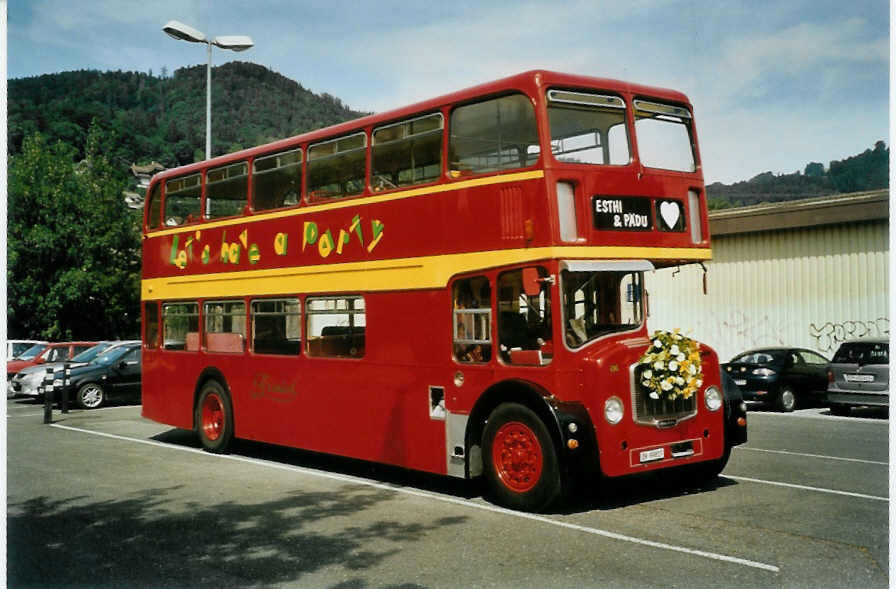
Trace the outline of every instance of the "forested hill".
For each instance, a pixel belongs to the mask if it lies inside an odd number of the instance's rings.
[[[815,197],[833,194],[857,192],[887,188],[889,180],[889,149],[883,141],[877,141],[872,149],[867,149],[863,153],[837,161],[831,161],[827,168],[819,162],[808,163],[803,172],[788,174],[761,173],[749,180],[727,185],[720,183],[714,183],[707,186],[707,195],[710,208],[723,208],[753,205],[762,202],[773,202]]]
[[[177,69],[173,75],[132,72],[73,71],[8,81],[8,142],[11,157],[20,152],[24,138],[38,131],[52,144],[59,140],[72,146],[83,156],[89,125],[96,118],[108,140],[109,159],[126,167],[132,163],[144,164],[154,160],[169,168],[204,158],[205,132],[206,65]],[[338,99],[327,94],[315,94],[293,81],[262,66],[243,62],[232,62],[213,68],[212,119],[213,155],[219,155],[352,119],[367,114],[351,110]]]

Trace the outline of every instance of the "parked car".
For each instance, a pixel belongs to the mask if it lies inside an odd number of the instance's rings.
[[[98,408],[111,398],[126,397],[140,399],[141,389],[141,342],[132,342],[122,345],[113,347],[100,354],[90,363],[70,370],[70,385],[62,387],[62,394],[66,395],[80,407],[86,409]]]
[[[7,362],[7,377],[8,381],[17,373],[24,368],[48,362],[54,362],[67,360],[95,345],[100,342],[68,342],[41,344],[36,344],[17,359]]]
[[[12,339],[7,341],[6,357],[7,361],[12,360],[36,344],[45,344],[48,342],[35,340],[28,340]]]
[[[64,368],[65,361],[57,361],[32,366],[22,369],[8,381],[8,398],[20,396],[41,397],[43,393],[39,390],[46,376],[48,367],[56,372]],[[132,341],[105,341],[87,349],[69,360],[71,368],[80,367],[94,360],[98,355],[112,347],[129,343],[135,343]]]
[[[820,401],[827,387],[827,359],[814,351],[800,348],[771,347],[751,350],[737,355],[728,363],[722,365],[724,371],[731,376],[741,391],[744,399],[750,401],[757,401],[772,405],[780,411],[789,412],[810,399]]]
[[[866,339],[845,342],[841,344],[828,367],[828,381],[826,401],[834,415],[849,415],[851,407],[861,405],[883,407],[888,407],[889,385],[889,343],[887,339]]]

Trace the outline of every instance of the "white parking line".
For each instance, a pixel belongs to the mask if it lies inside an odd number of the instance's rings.
[[[866,499],[888,502],[890,498],[857,493],[816,487],[773,481],[723,474],[723,477],[738,481],[742,481],[777,486],[814,491],[824,493],[840,495]]]
[[[762,449],[742,446],[738,446],[734,448],[739,451],[744,450],[759,452],[774,453],[778,454],[798,456],[832,460],[854,462],[868,464],[888,466],[889,462],[884,462],[850,458],[794,452],[778,450]]]
[[[509,510],[491,505],[475,503],[471,501],[376,482],[351,476],[325,472],[301,467],[232,455],[212,454],[199,449],[173,445],[151,440],[133,438],[56,424],[51,424],[54,428],[165,448],[198,454],[206,457],[228,460],[293,472],[339,481],[365,485],[371,487],[444,502],[552,525],[584,533],[636,544],[740,565],[776,573],[780,571],[778,566],[726,555],[629,536],[599,529],[556,520],[543,516]]]

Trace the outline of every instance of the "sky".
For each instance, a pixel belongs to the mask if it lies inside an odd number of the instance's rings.
[[[7,79],[81,69],[151,72],[155,75],[206,62],[206,46],[174,40],[160,30],[170,20],[179,20],[211,36],[249,35],[256,46],[242,53],[214,49],[213,65],[235,60],[257,63],[294,80],[314,92],[333,95],[355,110],[380,112],[534,68],[622,80],[676,89],[688,95],[694,107],[705,181],[733,183],[769,170],[777,174],[803,171],[808,162],[829,163],[861,152],[883,139],[889,146],[890,18],[888,0],[738,0],[532,0],[528,1],[316,0],[79,0],[10,0],[7,9]]]

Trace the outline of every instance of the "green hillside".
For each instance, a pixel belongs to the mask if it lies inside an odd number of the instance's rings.
[[[123,164],[158,162],[168,168],[204,159],[205,136],[206,67],[201,65],[176,70],[172,76],[133,72],[74,71],[8,81],[8,135],[10,156],[20,153],[25,137],[39,131],[51,145],[59,140],[75,148],[78,155],[83,157],[88,129],[92,120],[96,120],[107,137],[107,154],[111,161]],[[316,95],[297,83],[262,66],[243,62],[233,62],[213,68],[212,121],[213,155],[218,155],[352,119],[367,114],[351,110],[338,99],[327,94]]]

